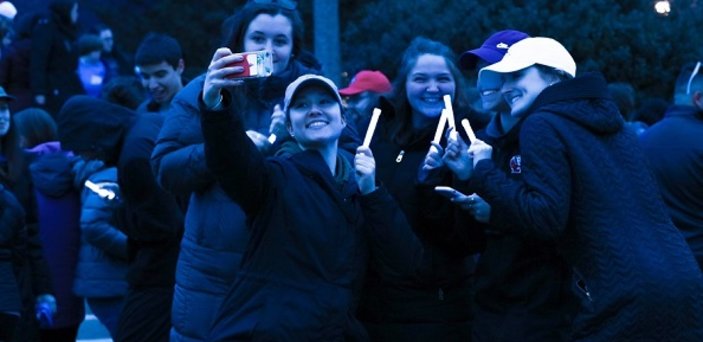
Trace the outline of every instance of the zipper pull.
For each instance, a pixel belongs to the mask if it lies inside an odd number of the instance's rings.
[[[438,298],[440,301],[444,301],[444,293],[442,288],[439,288],[438,293]]]
[[[400,163],[402,160],[405,153],[405,151],[403,150],[401,150],[395,160],[396,163]]]

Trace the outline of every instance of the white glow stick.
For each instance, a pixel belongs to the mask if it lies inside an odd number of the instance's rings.
[[[89,180],[86,180],[84,184],[86,188],[87,188],[95,193],[100,197],[104,199],[113,200],[116,196],[116,194],[112,191],[111,190],[102,188],[100,185],[96,184]]]
[[[445,108],[447,112],[447,116],[448,126],[453,129],[455,130],[456,128],[455,118],[451,101],[451,96],[447,94],[443,96],[444,104],[445,104]]]
[[[475,141],[477,139],[472,128],[468,119],[464,118],[461,122],[462,125],[467,135],[471,142]]]
[[[447,122],[447,119],[446,110],[442,110],[437,128],[434,137],[433,142],[439,144],[441,140],[442,135]]]
[[[381,109],[377,108],[374,108],[373,111],[372,115],[371,120],[367,129],[366,135],[362,146],[369,147],[371,141],[379,118],[381,113]]]

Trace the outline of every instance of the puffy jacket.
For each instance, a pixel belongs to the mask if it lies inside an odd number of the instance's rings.
[[[85,297],[112,297],[125,295],[127,291],[126,273],[127,269],[127,239],[125,234],[112,224],[112,220],[119,196],[119,189],[117,185],[117,171],[115,167],[101,168],[101,162],[79,162],[74,166],[76,186],[83,185],[81,197],[82,205],[80,222],[81,228],[81,245],[74,286],[74,292],[78,295]],[[114,192],[115,198],[104,197],[84,184],[89,181],[102,189]]]

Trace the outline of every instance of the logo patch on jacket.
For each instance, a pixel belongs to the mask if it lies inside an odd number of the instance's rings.
[[[515,155],[513,156],[512,156],[509,163],[510,171],[513,174],[520,174],[521,172],[521,156],[519,155]]]

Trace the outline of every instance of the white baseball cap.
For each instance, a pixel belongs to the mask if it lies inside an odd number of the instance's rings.
[[[501,61],[483,68],[479,71],[479,77],[486,71],[498,73],[510,73],[524,69],[537,64],[551,67],[569,74],[572,78],[576,76],[576,63],[570,54],[562,44],[552,38],[542,37],[530,37],[517,42],[511,46]]]
[[[7,1],[3,1],[1,2],[0,3],[0,15],[4,16],[12,20],[16,16],[17,12],[17,10],[13,4],[11,2]]]
[[[285,93],[284,104],[284,112],[288,112],[289,107],[298,90],[304,85],[315,83],[321,85],[329,90],[334,94],[336,100],[341,104],[342,102],[341,96],[339,94],[337,86],[329,79],[325,77],[319,75],[311,74],[306,74],[299,77],[287,86]]]

